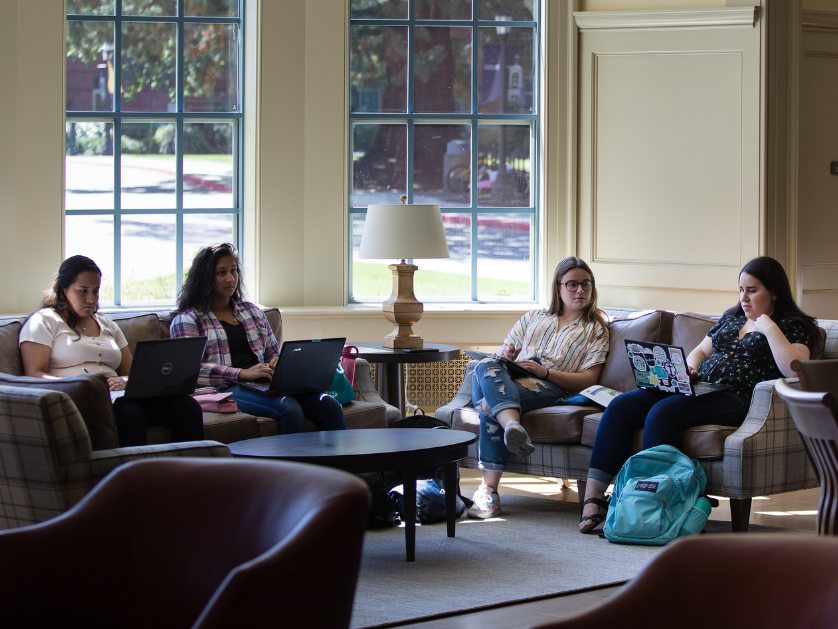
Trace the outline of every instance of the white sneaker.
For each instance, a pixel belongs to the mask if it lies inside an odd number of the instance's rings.
[[[523,458],[529,457],[535,450],[526,431],[518,421],[510,420],[506,426],[504,434],[504,441],[509,452]]]
[[[475,492],[472,498],[474,505],[468,509],[468,517],[474,519],[485,519],[498,516],[502,513],[499,497],[497,491],[485,486],[480,486]]]

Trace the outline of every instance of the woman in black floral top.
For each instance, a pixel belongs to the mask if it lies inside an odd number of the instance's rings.
[[[754,388],[758,382],[796,375],[790,365],[793,359],[807,360],[819,335],[815,320],[801,311],[794,301],[786,274],[779,262],[769,257],[758,257],[744,265],[739,277],[740,296],[738,305],[728,310],[703,340],[686,358],[692,378],[730,385],[731,389],[693,398],[654,390],[636,390],[620,395],[607,407],[598,429],[588,474],[584,508],[580,528],[581,532],[590,532],[604,520],[607,510],[604,492],[630,454],[630,445],[634,430],[643,427],[643,449],[665,444],[680,448],[682,430],[699,425],[711,424],[740,427],[746,417]]]

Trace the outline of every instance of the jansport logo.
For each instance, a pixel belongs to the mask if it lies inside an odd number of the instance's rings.
[[[168,375],[172,370],[172,365],[171,363],[167,363],[163,365],[162,370],[162,374],[164,375]]]
[[[649,481],[638,481],[635,486],[635,491],[644,491],[653,493],[657,492],[659,482]]]

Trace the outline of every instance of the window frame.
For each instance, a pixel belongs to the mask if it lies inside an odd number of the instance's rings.
[[[78,111],[65,109],[64,133],[66,137],[67,124],[73,122],[112,123],[114,178],[113,184],[114,204],[113,209],[64,209],[64,217],[101,215],[114,217],[114,233],[113,306],[122,307],[122,247],[121,222],[124,215],[156,215],[175,216],[175,300],[182,286],[184,270],[183,255],[183,218],[185,214],[222,214],[232,216],[233,243],[241,255],[243,246],[244,170],[244,86],[245,0],[237,0],[238,17],[184,16],[184,0],[177,0],[175,16],[148,16],[122,15],[123,0],[114,0],[114,14],[77,14],[65,13],[65,28],[70,21],[112,23],[114,27],[113,69],[115,86],[121,85],[122,65],[122,22],[168,23],[176,25],[176,110],[171,112],[122,112],[122,100],[115,88],[113,111]],[[185,25],[190,23],[238,25],[237,58],[237,112],[184,112],[184,59]],[[175,124],[176,134],[174,159],[176,171],[175,208],[122,208],[121,191],[122,123],[158,122]],[[183,208],[184,177],[183,160],[185,123],[232,123],[235,131],[232,139],[234,175],[232,179],[234,208]],[[67,40],[65,33],[64,45],[65,75],[67,58],[66,53]],[[62,199],[62,207],[66,199],[66,181]],[[65,173],[66,169],[66,138],[64,142]]]
[[[540,147],[542,120],[541,84],[543,0],[533,0],[533,21],[502,21],[479,19],[480,0],[472,0],[472,16],[470,20],[416,20],[415,15],[415,0],[408,0],[408,17],[404,19],[366,19],[350,18],[347,42],[347,58],[351,53],[351,30],[353,26],[393,26],[406,27],[408,31],[406,72],[407,78],[406,113],[352,112],[350,97],[347,102],[348,199],[347,203],[348,275],[348,303],[365,303],[355,299],[353,292],[353,219],[356,214],[365,215],[367,207],[353,207],[353,179],[354,129],[356,123],[369,124],[405,124],[407,136],[406,175],[406,203],[413,203],[414,190],[413,171],[414,129],[416,124],[469,124],[471,128],[470,153],[471,192],[468,206],[440,206],[441,214],[460,214],[470,216],[470,303],[515,304],[536,302],[540,284],[540,184]],[[415,113],[414,108],[414,30],[418,27],[467,27],[472,29],[471,63],[471,113],[440,112],[436,113]],[[532,98],[534,114],[478,113],[480,91],[478,66],[480,60],[479,29],[488,27],[533,28],[533,87]],[[505,300],[478,299],[478,218],[479,214],[516,214],[531,216],[530,260],[531,282],[529,299]],[[478,127],[505,122],[527,123],[530,127],[530,193],[531,205],[527,207],[491,207],[478,205],[478,193],[473,174],[478,172]],[[423,296],[423,303],[451,303],[452,300]],[[348,93],[353,88],[348,76]]]

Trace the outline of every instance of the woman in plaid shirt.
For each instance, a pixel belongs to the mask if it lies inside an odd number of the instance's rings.
[[[176,314],[170,327],[171,337],[207,336],[207,343],[198,384],[231,391],[240,411],[258,416],[269,417],[278,422],[280,435],[306,431],[306,417],[316,423],[320,430],[345,430],[345,422],[342,407],[333,397],[318,393],[277,396],[270,396],[242,387],[237,383],[271,378],[278,358],[279,345],[264,314],[257,306],[243,299],[239,257],[232,245],[226,243],[205,248],[196,255],[179,296]]]

